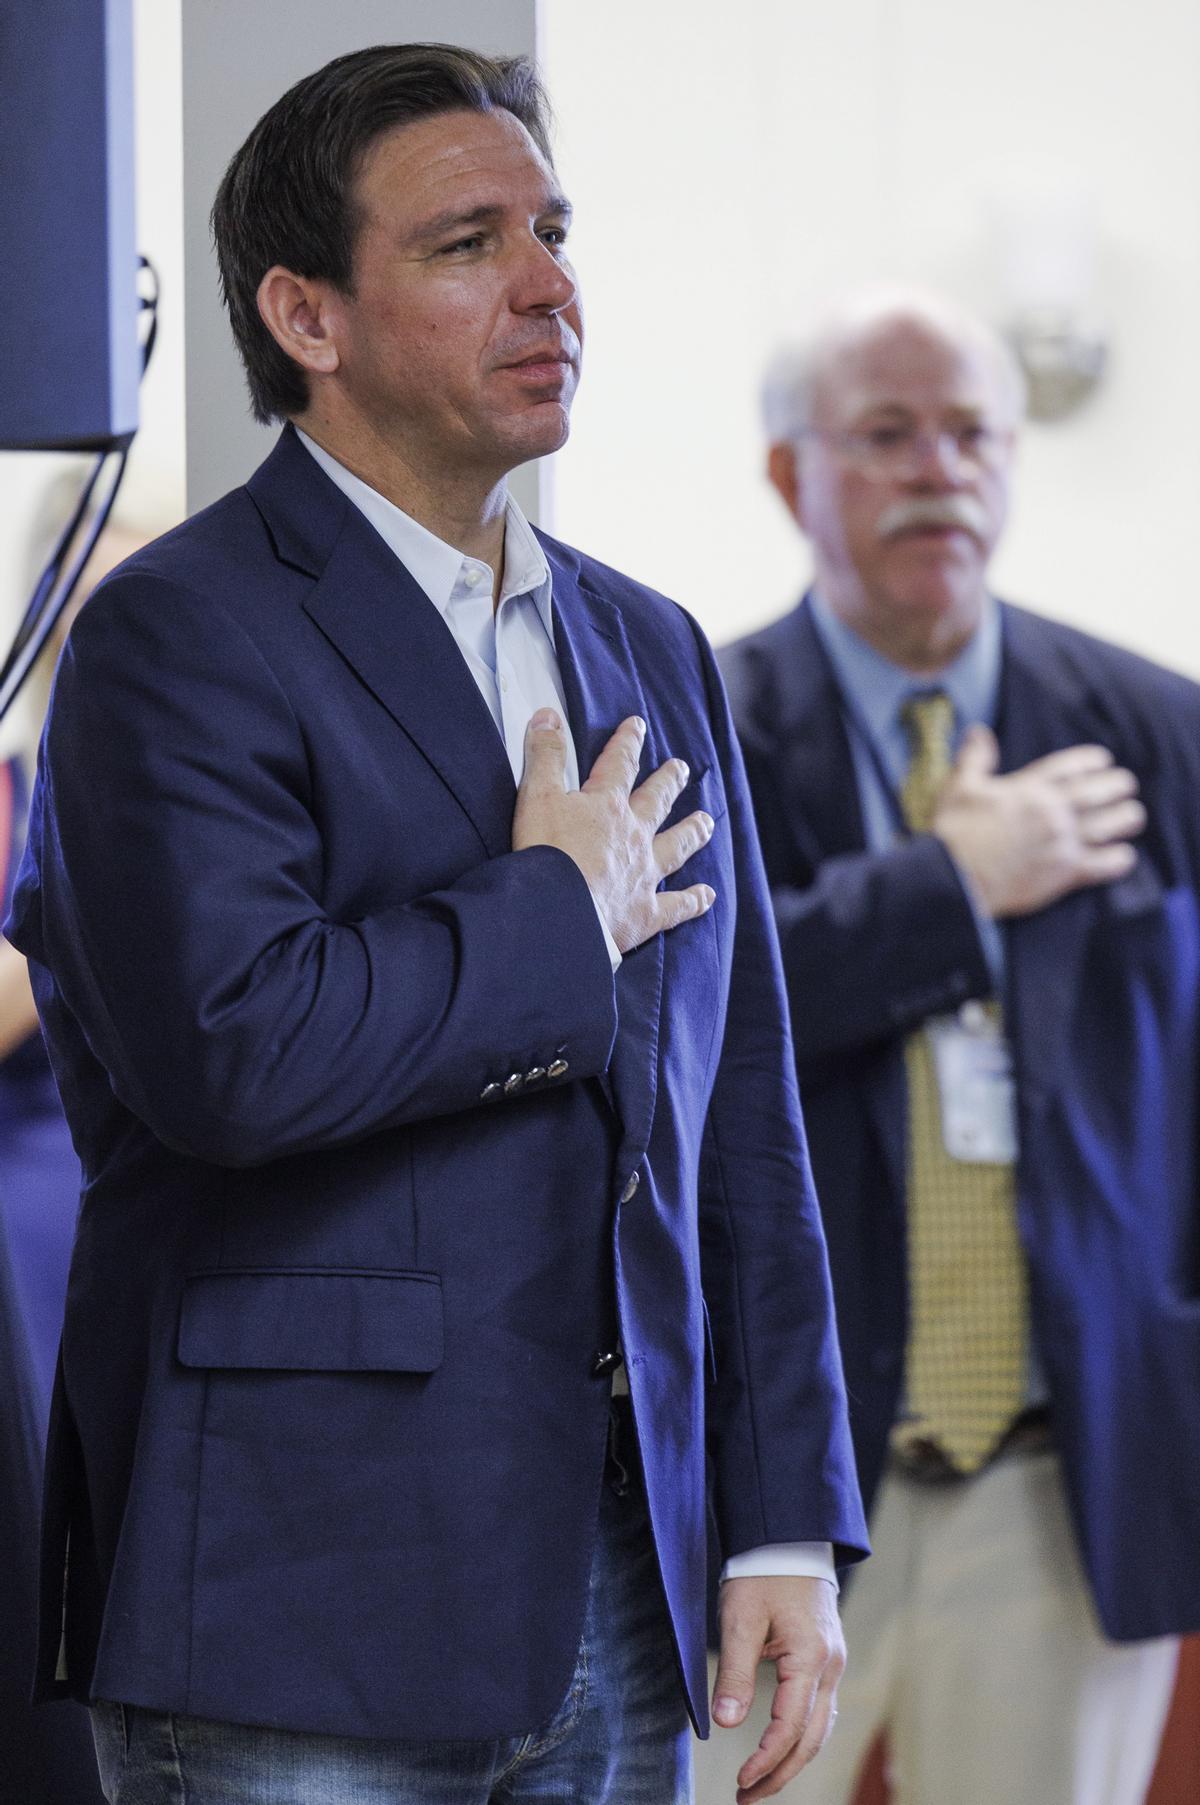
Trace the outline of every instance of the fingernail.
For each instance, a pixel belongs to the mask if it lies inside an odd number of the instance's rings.
[[[704,900],[704,905],[707,909],[715,903],[716,897],[715,892],[711,886],[705,885],[701,887]]]
[[[640,717],[634,717],[634,725],[640,736],[644,737],[647,730],[647,725],[644,719]]]
[[[677,763],[679,767],[681,782],[686,783],[690,776],[690,770],[685,760],[679,759]]]
[[[558,715],[549,709],[540,709],[532,716],[530,725],[533,729],[539,731],[558,731],[561,725]]]
[[[706,835],[711,835],[714,828],[714,820],[705,812],[701,811],[700,816],[700,824]]]
[[[723,1696],[715,1699],[713,1710],[715,1716],[726,1722],[738,1721],[743,1712],[744,1708],[740,1701],[731,1697]]]

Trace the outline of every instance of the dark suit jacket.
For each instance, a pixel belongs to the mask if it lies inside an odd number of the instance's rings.
[[[1006,606],[998,730],[1005,770],[1073,742],[1100,741],[1137,774],[1150,819],[1135,870],[1121,882],[1079,892],[1006,927],[1007,1013],[1019,1084],[1019,1217],[1031,1278],[1034,1333],[1044,1362],[1080,1547],[1106,1631],[1125,1639],[1200,1628],[1200,1037],[1200,809],[1200,688],[1073,629]],[[966,893],[941,842],[921,834],[881,854],[867,852],[853,765],[834,682],[805,605],[721,655],[755,805],[781,939],[805,1115],[830,1254],[860,1477],[869,1500],[877,1488],[902,1387],[906,1324],[904,1037],[925,1018],[990,991],[989,976]]]
[[[682,610],[551,540],[558,650],[582,770],[631,711],[648,719],[645,769],[678,752],[694,772],[675,814],[703,805],[718,823],[711,843],[675,882],[712,881],[716,911],[635,951],[613,976],[588,888],[571,859],[553,848],[510,851],[514,784],[501,740],[446,626],[373,530],[288,432],[250,483],[129,561],[91,600],[73,631],[56,686],[12,936],[31,958],[53,1060],[86,1174],[51,1447],[46,1534],[44,1683],[58,1651],[65,1546],[68,1680],[74,1690],[198,1715],[357,1735],[480,1738],[528,1731],[557,1708],[577,1658],[604,1454],[609,1382],[592,1364],[620,1333],[640,1432],[656,1546],[693,1716],[704,1725],[705,1301],[717,1374],[707,1399],[719,1518],[727,1551],[792,1538],[863,1544],[819,1226],[805,1157],[773,926],[737,750],[710,650]]]

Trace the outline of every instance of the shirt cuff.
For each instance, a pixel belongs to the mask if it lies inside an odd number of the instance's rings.
[[[592,900],[603,935],[606,947],[614,975],[622,962],[622,955],[610,931],[598,904],[593,894]]]
[[[838,1590],[832,1545],[826,1541],[761,1545],[732,1557],[724,1563],[720,1576],[721,1582],[736,1578],[798,1576],[819,1578],[829,1582]]]

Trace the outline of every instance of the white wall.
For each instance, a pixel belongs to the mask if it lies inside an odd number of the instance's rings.
[[[802,545],[764,481],[755,392],[771,344],[831,295],[858,281],[895,277],[939,282],[986,311],[996,299],[982,223],[984,193],[1015,159],[1040,158],[1078,173],[1094,192],[1102,241],[1097,297],[1111,330],[1112,370],[1101,392],[1070,422],[1027,429],[1014,518],[994,571],[1002,592],[1200,673],[1200,0],[1005,0],[1004,5],[937,0],[610,0],[602,7],[543,0],[544,65],[560,117],[560,168],[578,211],[573,248],[588,308],[589,341],[572,442],[557,461],[554,524],[560,534],[679,597],[723,640],[784,610],[808,569]]]

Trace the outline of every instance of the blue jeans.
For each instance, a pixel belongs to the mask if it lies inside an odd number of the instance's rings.
[[[692,1798],[690,1731],[652,1545],[640,1476],[610,1457],[600,1508],[600,1524],[581,1645],[571,1686],[553,1718],[527,1735],[493,1741],[372,1741],[259,1728],[99,1701],[91,1712],[102,1784],[109,1805],[490,1805],[521,1805],[688,1805]]]

